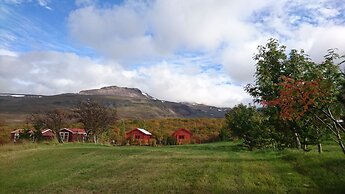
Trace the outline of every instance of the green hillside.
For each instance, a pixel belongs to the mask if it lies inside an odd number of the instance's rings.
[[[0,147],[0,193],[149,193],[345,193],[345,158],[336,145],[325,146],[325,153],[319,155],[315,149],[307,153],[288,150],[282,152],[268,151],[257,151],[251,152],[243,150],[236,143],[218,143],[180,146],[150,147],[138,147],[132,146],[116,147],[103,145],[81,144],[70,144],[56,145],[34,144],[8,145]]]

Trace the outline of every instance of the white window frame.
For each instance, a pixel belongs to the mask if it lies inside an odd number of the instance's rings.
[[[69,132],[59,132],[60,137],[63,142],[66,140],[67,143],[69,140]]]

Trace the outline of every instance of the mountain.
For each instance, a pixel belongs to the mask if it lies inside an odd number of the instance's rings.
[[[0,93],[0,115],[27,115],[32,113],[46,111],[58,108],[68,109],[70,110],[76,107],[81,102],[90,99],[109,107],[117,107],[118,115],[122,118],[142,119],[161,118],[171,117],[180,118],[223,118],[229,108],[221,108],[199,104],[171,102],[157,99],[147,94],[136,88],[131,88],[112,86],[97,89],[85,90],[75,93],[71,93],[47,96],[43,95],[20,94]]]
[[[100,89],[83,90],[79,92],[79,94],[84,95],[91,95],[110,96],[128,97],[130,98],[149,98],[153,99],[152,97],[147,94],[136,88],[132,88],[113,86],[109,86],[107,87],[103,87]]]

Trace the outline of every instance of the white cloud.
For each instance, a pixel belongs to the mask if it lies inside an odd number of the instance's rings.
[[[49,10],[52,10],[52,8],[48,6],[48,1],[50,0],[37,0],[37,3],[41,6]]]
[[[138,58],[140,59],[154,53],[154,49],[150,37],[145,35],[146,30],[145,21],[145,17],[142,17],[133,7],[129,8],[125,7],[115,6],[109,9],[99,9],[92,6],[81,8],[71,13],[69,17],[69,25],[72,36],[73,36],[80,41],[98,50],[103,54],[113,59]]]
[[[135,3],[132,1],[127,1],[122,5],[103,8],[94,6],[89,6],[78,9],[71,13],[68,20],[71,34],[81,42],[97,49],[104,54],[115,59],[127,59],[134,56],[140,59],[144,56],[157,57],[165,54],[170,55],[179,49],[197,51],[209,52],[219,48],[224,43],[229,43],[238,42],[244,39],[249,39],[256,34],[255,28],[244,21],[249,17],[253,10],[257,10],[266,5],[265,1],[257,1],[255,6],[248,5],[248,2],[235,3],[231,1],[201,1],[191,0],[189,1],[155,1],[151,3]]]
[[[98,88],[109,85],[114,85],[140,88],[151,95],[164,100],[194,102],[222,106],[232,106],[240,102],[249,100],[249,98],[242,89],[242,86],[228,85],[229,79],[225,74],[218,75],[218,72],[210,70],[206,72],[190,64],[169,64],[165,62],[160,63],[147,67],[140,67],[139,69],[129,70],[124,69],[118,64],[111,62],[97,62],[87,57],[81,57],[72,53],[46,52],[32,52],[23,54],[17,53],[14,55],[0,55],[0,92],[15,92],[26,93],[53,94],[71,92],[77,92],[83,89]]]
[[[303,48],[315,58],[319,59],[329,47],[341,47],[342,41],[339,41],[342,26],[334,23],[335,17],[340,14],[344,7],[335,6],[334,1],[324,0],[318,2],[261,0],[254,3],[250,1],[214,1],[210,0],[202,1],[197,0],[181,1],[172,1],[159,0],[148,3],[128,1],[122,4],[104,8],[93,6],[80,8],[71,13],[68,20],[71,34],[81,42],[94,48],[102,54],[123,64],[130,64],[145,61],[160,60],[164,59],[168,61],[173,60],[181,53],[199,53],[206,56],[212,56],[212,64],[222,64],[232,81],[243,85],[253,80],[254,65],[255,63],[252,59],[258,45],[265,44],[268,39],[272,37],[279,39],[290,48]],[[334,34],[327,44],[320,41],[330,33]]]
[[[16,92],[33,93],[52,94],[68,92],[77,92],[78,90],[93,87],[101,87],[105,85],[110,85],[118,79],[121,79],[117,72],[122,69],[116,64],[100,64],[86,57],[80,57],[72,53],[46,52],[32,52],[28,53],[20,54],[16,56],[9,56],[1,55],[0,58],[1,65],[0,70],[0,76],[5,79],[2,83],[1,92]]]
[[[225,75],[213,71],[203,72],[199,69],[189,68],[189,64],[182,66],[167,63],[165,62],[149,67],[141,68],[138,71],[139,80],[138,78],[140,88],[144,88],[149,94],[162,99],[173,101],[192,102],[215,105],[218,106],[233,106],[241,102],[249,102],[250,98],[243,90],[243,87],[231,84],[229,84],[229,78]]]
[[[155,40],[159,47],[163,49],[166,47],[171,48],[172,50],[180,48],[194,50],[211,51],[219,48],[223,43],[232,44],[236,44],[242,40],[247,40],[256,35],[254,27],[246,23],[246,19],[250,16],[252,12],[265,6],[267,2],[263,1],[256,1],[254,6],[246,1],[229,1],[225,0],[221,1],[201,1],[197,0],[183,1],[166,1],[157,1],[148,12],[149,12],[150,23],[156,35]]]
[[[342,35],[345,34],[345,26],[341,26],[331,25],[321,27],[308,25],[304,25],[296,31],[296,38],[288,41],[287,43],[293,47],[298,48],[303,48],[315,61],[320,62],[322,61],[324,56],[327,52],[328,49],[337,48],[340,54],[345,54],[345,49],[343,45],[345,45],[345,36]]]
[[[242,83],[248,83],[254,80],[253,76],[255,71],[254,63],[255,65],[255,63],[252,58],[253,58],[253,53],[256,52],[253,46],[255,44],[245,44],[238,46],[234,47],[230,47],[224,50],[222,54],[222,63],[225,69],[228,74],[235,82]],[[248,52],[243,52],[243,50],[245,50]]]
[[[17,52],[16,54],[15,52],[4,49],[0,49],[0,57],[1,55],[5,56],[9,56],[16,57],[17,56]]]

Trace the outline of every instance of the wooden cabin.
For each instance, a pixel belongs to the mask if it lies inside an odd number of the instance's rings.
[[[192,134],[189,130],[182,128],[178,129],[172,134],[172,137],[176,138],[176,144],[187,144],[191,143],[191,140]]]
[[[152,134],[144,129],[138,128],[136,128],[126,133],[126,137],[127,141],[133,141],[130,143],[138,144],[142,144],[147,145],[149,142],[152,136]]]
[[[50,129],[45,129],[41,131],[42,135],[42,138],[45,140],[51,140],[55,138],[55,133]]]
[[[86,135],[85,129],[75,128],[64,128],[59,130],[59,134],[63,142],[72,142],[81,141],[85,141]]]

